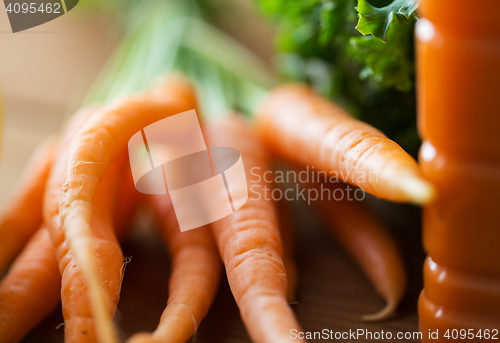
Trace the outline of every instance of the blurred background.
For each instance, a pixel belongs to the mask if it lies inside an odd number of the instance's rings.
[[[8,195],[12,190],[24,164],[35,147],[46,137],[58,132],[65,117],[70,115],[80,104],[85,93],[111,52],[119,37],[119,33],[111,30],[105,19],[95,14],[83,14],[79,11],[71,12],[45,24],[13,35],[3,3],[0,7],[0,89],[3,100],[3,123],[0,172],[0,182],[1,206],[5,205]]]
[[[6,13],[0,4],[0,90],[3,102],[2,137],[0,171],[0,208],[4,208],[27,159],[38,144],[45,138],[58,132],[65,121],[80,105],[86,93],[123,34],[121,27],[108,12],[96,10],[84,5],[84,0],[73,10],[55,20],[23,32],[12,34]],[[306,204],[293,203],[295,226],[299,234],[297,254],[300,276],[298,302],[292,305],[305,331],[318,331],[326,328],[336,331],[363,328],[373,331],[414,331],[418,329],[416,309],[417,297],[422,286],[421,275],[423,253],[420,247],[419,210],[411,206],[396,205],[371,198],[367,201],[386,222],[401,242],[410,275],[410,289],[395,319],[386,322],[369,324],[360,321],[361,315],[378,311],[384,304],[358,269],[335,244],[323,228],[324,224]],[[156,326],[168,296],[168,259],[164,249],[150,229],[154,225],[144,216],[134,224],[134,230],[123,246],[125,256],[134,256],[126,271],[117,319],[124,336],[143,330],[152,331]],[[276,63],[274,34],[276,30],[271,23],[260,15],[253,1],[241,0],[219,5],[214,23],[240,41],[264,61],[270,69]],[[202,323],[193,342],[249,342],[224,276],[220,291],[208,316]],[[25,342],[63,342],[63,331],[59,326],[63,319],[59,310],[26,337]]]

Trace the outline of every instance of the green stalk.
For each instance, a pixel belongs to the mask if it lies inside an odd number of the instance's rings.
[[[188,13],[186,6],[182,6],[178,1],[143,1],[144,8],[132,8],[130,15],[132,19],[128,22],[130,26],[124,38],[107,63],[85,100],[85,104],[93,102],[107,102],[116,97],[143,90],[159,75],[172,70],[178,52],[185,27],[186,14]]]
[[[117,97],[144,90],[157,78],[174,71],[178,71],[187,75],[195,85],[200,102],[202,114],[206,119],[213,119],[224,115],[232,110],[239,110],[246,114],[251,114],[269,88],[275,84],[275,79],[267,72],[263,63],[250,51],[227,34],[203,20],[203,13],[194,0],[147,0],[138,3],[129,10],[126,35],[115,51],[85,99],[84,104],[95,102],[106,103]]]

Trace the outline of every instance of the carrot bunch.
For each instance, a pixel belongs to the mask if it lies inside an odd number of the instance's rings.
[[[0,342],[17,342],[61,302],[65,323],[65,339],[69,342],[119,342],[120,336],[113,322],[123,278],[124,259],[118,239],[124,236],[138,197],[134,189],[126,155],[128,140],[134,133],[162,118],[196,107],[196,96],[188,81],[176,75],[156,83],[143,93],[117,99],[106,105],[89,107],[79,111],[58,138],[43,144],[27,167],[37,178],[24,178],[1,222],[0,229],[5,247],[0,260],[0,266],[5,266],[22,250],[0,285]],[[162,234],[173,261],[168,303],[157,328],[153,333],[141,333],[131,337],[131,342],[184,342],[195,332],[214,298],[219,280],[220,266],[219,257],[223,261],[230,286],[249,334],[255,342],[287,342],[291,330],[302,331],[286,297],[294,299],[297,271],[292,257],[293,233],[285,206],[266,200],[265,185],[261,183],[259,198],[250,197],[243,207],[231,215],[202,228],[180,234],[169,195],[150,197],[147,202],[154,210]],[[420,176],[417,166],[401,149],[377,131],[345,115],[333,104],[300,85],[283,87],[270,94],[257,118],[257,126],[252,126],[235,113],[206,124],[205,134],[211,146],[226,146],[240,150],[247,176],[254,167],[263,175],[270,170],[268,150],[302,165],[313,161],[323,169],[332,168],[382,173],[381,182],[359,182],[347,172],[345,180],[385,198],[418,202],[427,201],[431,195],[431,188]],[[379,314],[364,316],[367,321],[385,319],[394,312],[405,291],[406,275],[396,243],[377,219],[358,203],[321,201],[315,204],[332,228],[332,233],[359,265],[388,305]],[[290,115],[285,122],[283,118],[286,109]],[[318,183],[304,187],[318,188]]]
[[[126,111],[131,118],[139,119],[137,126],[145,125],[140,120],[154,122],[169,112],[173,114],[194,107],[194,95],[192,89],[185,80],[177,77],[171,77],[159,83],[143,94],[118,101],[105,107],[87,107],[76,114],[58,138],[42,144],[28,164],[26,173],[37,178],[24,177],[9,207],[3,216],[0,231],[4,239],[0,265],[5,266],[15,257],[14,262],[0,284],[0,342],[17,342],[61,303],[65,322],[65,340],[69,342],[117,342],[121,340],[112,320],[119,298],[125,262],[118,240],[124,237],[138,200],[128,163],[127,150],[119,147],[114,156],[108,158],[108,167],[101,162],[109,155],[99,153],[109,151],[108,146],[101,150],[101,144],[116,143],[114,134],[123,137],[122,144],[126,145],[128,140],[113,126]],[[172,342],[184,342],[191,336],[206,313],[217,288],[219,264],[215,246],[208,232],[198,230],[189,236],[171,234],[165,237],[175,262],[171,279],[171,299],[158,330],[152,336],[160,335],[163,327],[169,332],[169,325],[187,329],[169,338]],[[76,190],[71,206],[66,211],[70,212],[69,218],[76,218],[75,225],[65,226],[63,196]],[[87,207],[74,205],[85,202],[86,186],[91,184],[99,169],[92,166],[102,166],[101,180],[93,183],[92,199]],[[171,212],[166,218],[160,217],[160,221],[166,225],[175,218]],[[84,140],[87,146],[78,153],[78,139]],[[89,219],[87,227],[77,226],[83,218]],[[186,283],[192,283],[190,294],[184,292]],[[202,285],[192,281],[204,277],[206,281]],[[94,142],[100,147],[92,150],[88,142]],[[109,131],[102,130],[104,122],[109,124]],[[213,267],[207,269],[204,263],[210,260]],[[197,302],[190,299],[192,294],[198,294]],[[129,127],[134,126],[133,119],[126,122]],[[198,259],[185,256],[197,253]]]
[[[417,164],[404,150],[378,130],[353,118],[340,107],[302,84],[281,85],[269,92],[248,81],[257,79],[269,86],[268,80],[234,42],[221,37],[221,33],[207,26],[191,13],[169,21],[173,12],[163,1],[152,1],[146,15],[137,21],[137,31],[164,38],[159,32],[175,31],[186,40],[178,41],[173,34],[161,42],[178,55],[156,55],[146,49],[162,49],[136,34],[118,49],[117,55],[127,57],[126,63],[111,65],[103,97],[100,89],[96,92],[104,102],[87,106],[80,110],[58,136],[41,145],[27,165],[26,172],[8,207],[0,218],[0,273],[10,267],[0,284],[0,343],[18,342],[59,305],[63,309],[65,341],[114,343],[124,340],[113,320],[119,300],[126,262],[119,242],[128,235],[128,227],[136,208],[143,205],[152,209],[161,236],[172,261],[168,301],[155,331],[133,334],[129,342],[185,342],[195,333],[214,300],[223,267],[244,324],[252,340],[259,343],[291,342],[290,330],[303,331],[288,301],[296,301],[300,283],[296,260],[293,221],[286,205],[271,200],[263,182],[273,157],[278,156],[301,168],[309,166],[338,175],[340,180],[387,200],[421,204],[432,201],[434,188],[422,177]],[[127,157],[128,140],[137,132],[160,119],[196,108],[201,110],[205,137],[210,146],[232,147],[240,151],[247,180],[257,169],[260,182],[245,204],[232,214],[209,225],[180,233],[170,195],[140,196],[135,189]],[[397,244],[380,221],[363,205],[355,202],[320,201],[313,204],[325,219],[338,242],[357,263],[387,305],[381,312],[363,317],[367,320],[383,320],[394,313],[406,290],[406,272]],[[210,41],[216,41],[230,54],[220,63],[210,51]],[[234,103],[245,91],[254,94],[255,103]],[[135,63],[141,67],[133,73],[133,83],[121,69]],[[237,74],[242,60],[253,67],[244,75]],[[236,107],[253,114],[250,121],[230,109]],[[171,73],[173,64],[191,78]],[[322,187],[320,183],[301,185],[312,189]],[[215,75],[216,82],[206,82],[205,75]],[[125,50],[130,46],[138,48],[132,51]],[[169,76],[158,79],[165,71]]]

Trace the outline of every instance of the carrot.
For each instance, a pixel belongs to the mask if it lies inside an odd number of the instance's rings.
[[[55,309],[60,300],[61,278],[53,244],[52,243],[47,228],[41,228],[30,240],[19,257],[15,261],[9,272],[0,285],[0,343],[19,342],[26,334]],[[120,206],[116,206],[114,212],[114,221],[118,237],[123,236],[128,221],[133,213],[134,197],[126,198],[121,198]],[[130,180],[126,175],[124,179],[133,186],[127,188],[127,183],[121,182],[125,190],[120,189],[121,193],[128,192],[131,187],[137,193],[133,185],[133,181],[130,174]]]
[[[15,261],[8,274],[0,285],[0,342],[16,342],[20,340],[44,318],[52,312],[60,301],[61,277],[54,249],[47,229],[43,226],[37,233],[33,235],[21,254]],[[137,193],[133,184],[130,172],[122,177],[122,181],[118,183],[121,202],[114,207],[113,219],[118,237],[123,236],[129,220],[133,213]],[[126,193],[131,196],[123,197]],[[42,203],[37,205],[42,207]],[[132,188],[134,193],[130,192]]]
[[[97,191],[92,212],[92,249],[96,256],[96,260],[99,271],[98,277],[101,285],[100,291],[104,299],[110,321],[113,317],[119,300],[124,268],[124,258],[114,231],[112,213],[116,200],[116,190],[120,180],[119,174],[127,162],[126,153],[111,165]],[[91,295],[85,291],[89,284],[79,264],[72,254],[69,259],[60,255],[60,264],[62,279],[62,288],[61,297],[65,322],[65,342],[86,342],[103,341],[98,332],[99,326],[98,318],[93,315]],[[64,247],[62,247],[63,254],[73,252]]]
[[[167,306],[163,313],[158,327],[152,334],[142,333],[135,335],[129,342],[134,343],[147,342],[180,343],[186,342],[195,332],[200,322],[206,315],[213,300],[218,287],[221,268],[220,259],[214,242],[208,227],[206,226],[185,232],[180,231],[169,194],[152,196],[151,201],[165,241],[172,259],[172,270],[169,283],[169,296]]]
[[[64,234],[67,246],[88,283],[88,294],[92,308],[91,312],[97,326],[97,335],[102,342],[116,342],[117,338],[111,319],[111,314],[100,282],[98,261],[93,246],[93,234],[91,226],[92,210],[92,203],[97,188],[111,162],[122,150],[127,148],[128,139],[139,130],[152,123],[165,117],[191,109],[195,107],[194,92],[184,79],[172,77],[143,94],[132,96],[115,101],[97,111],[73,139],[67,158],[63,187],[60,193],[60,218]]]
[[[285,267],[283,261],[283,250],[274,203],[265,200],[264,185],[261,178],[261,183],[252,185],[253,189],[246,204],[229,216],[210,224],[225,266],[228,280],[235,299],[239,307],[243,321],[253,341],[258,342],[291,342],[290,330],[301,330],[292,310],[287,303],[287,280]],[[242,119],[232,116],[215,123],[210,124],[208,128],[208,136],[211,146],[219,146],[232,147],[240,151],[247,176],[251,170],[262,177],[264,172],[268,170],[266,153],[263,148]]]
[[[13,342],[18,341],[23,337],[55,308],[60,301],[61,278],[54,249],[47,229],[42,227],[32,236],[21,254],[16,260],[0,286],[0,342]],[[24,192],[28,194],[39,193],[44,189],[52,162],[54,153],[58,150],[55,138],[44,142],[38,147],[27,165],[24,180],[21,184],[21,189],[29,189],[30,175],[39,182],[31,184],[31,187],[38,187],[39,192],[29,191]],[[122,173],[119,192],[120,206],[115,206],[113,217],[118,237],[123,236],[128,222],[133,214],[137,199],[137,192],[134,187],[130,168],[126,168],[126,172]],[[42,193],[37,196],[28,198],[19,196],[19,205],[30,206],[30,213],[40,213],[40,223],[42,210]],[[88,112],[80,115],[70,127],[70,131],[65,134],[70,138],[81,122],[85,121]]]
[[[278,87],[273,91],[257,112],[256,121],[258,130],[268,148],[273,152],[293,162],[319,168],[344,181],[355,185],[376,196],[394,201],[412,202],[419,204],[428,203],[434,196],[434,188],[422,178],[416,162],[401,147],[374,128],[353,118],[337,105],[315,93],[311,88],[300,84],[291,84]]]
[[[62,139],[48,179],[44,199],[43,209],[44,220],[52,237],[62,278],[62,287],[61,296],[65,321],[65,335],[67,341],[95,341],[94,319],[89,308],[91,305],[86,295],[87,282],[75,260],[73,253],[69,248],[65,233],[62,229],[59,214],[59,197],[63,183],[66,158],[70,141],[78,130],[96,110],[96,108],[86,108],[77,113],[68,127]],[[109,318],[114,313],[119,296],[122,274],[123,256],[114,234],[111,222],[111,213],[115,199],[115,190],[119,185],[120,166],[116,164],[107,182],[103,186],[102,195],[97,198],[94,205],[95,219],[92,224],[93,236],[97,236],[91,241],[91,249],[99,254],[100,276],[103,280],[103,297],[105,299]],[[126,154],[122,154],[121,164],[126,163]]]
[[[35,233],[42,223],[42,214],[41,205],[45,183],[52,161],[55,143],[55,139],[48,139],[37,148],[28,162],[13,197],[9,202],[9,206],[4,212],[0,220],[0,275],[14,258],[23,248],[31,236]]]
[[[292,303],[297,300],[297,292],[299,276],[297,266],[295,262],[295,234],[292,219],[284,200],[281,200],[277,202],[278,217],[283,246],[284,263],[287,275],[288,286],[287,291],[287,296],[288,302]]]
[[[377,321],[385,319],[392,315],[406,292],[407,278],[402,256],[397,243],[380,220],[373,215],[363,204],[355,200],[348,200],[346,194],[340,201],[328,201],[326,197],[314,203],[329,225],[330,231],[342,247],[355,260],[382,298],[386,301],[386,305],[380,312],[362,317],[364,321]],[[316,183],[309,186],[321,193],[321,185]],[[323,187],[333,191],[332,185],[324,182]],[[345,185],[336,187],[344,187],[345,192]]]
[[[49,313],[54,310],[59,302],[60,278],[57,261],[47,228],[42,227],[32,237],[29,242],[13,264],[0,286],[0,342],[5,343],[18,342]]]
[[[84,276],[80,267],[69,249],[57,216],[59,188],[62,183],[63,175],[61,171],[64,166],[64,162],[55,164],[54,173],[50,178],[48,186],[54,192],[48,192],[46,207],[48,209],[52,208],[51,217],[47,216],[47,222],[51,229],[52,237],[55,243],[62,279],[61,297],[65,324],[65,341],[70,342],[93,342],[97,340],[98,319],[93,316],[90,296],[86,291],[89,282]],[[115,161],[109,169],[96,194],[93,209],[93,218],[91,227],[92,233],[92,249],[98,258],[96,258],[99,269],[98,277],[101,283],[101,289],[110,321],[114,314],[118,302],[121,287],[124,258],[113,229],[112,213],[116,202],[116,191],[120,181],[119,174],[127,161],[125,153],[121,158]]]

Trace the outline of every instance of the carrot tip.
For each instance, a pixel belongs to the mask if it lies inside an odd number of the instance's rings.
[[[380,311],[376,313],[372,314],[364,315],[361,317],[362,321],[368,322],[372,322],[381,321],[389,318],[393,316],[395,311],[397,307],[397,302],[393,301],[388,301],[385,307]]]
[[[408,200],[413,203],[418,205],[422,205],[427,204],[431,202],[435,199],[436,195],[436,191],[433,185],[427,181],[424,180],[419,177],[409,177],[404,180],[400,185]]]

